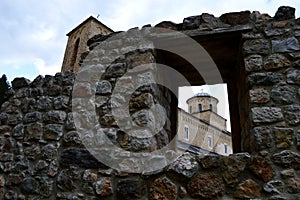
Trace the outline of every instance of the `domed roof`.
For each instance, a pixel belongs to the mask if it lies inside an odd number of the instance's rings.
[[[199,93],[198,93],[193,96],[196,97],[205,97],[203,96],[211,97],[211,95],[207,93],[203,92]]]

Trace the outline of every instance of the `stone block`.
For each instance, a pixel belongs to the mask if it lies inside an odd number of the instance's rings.
[[[287,83],[291,84],[295,84],[300,85],[300,70],[294,69],[289,69],[287,72]]]
[[[300,50],[299,42],[298,41],[295,37],[291,37],[291,38],[282,39],[278,40],[273,40],[271,41],[272,47],[272,52],[275,53],[287,53],[291,52],[298,51]]]
[[[193,177],[197,172],[199,168],[199,165],[193,156],[194,155],[188,154],[190,153],[186,153],[182,155],[179,158],[169,165],[169,171],[176,173],[178,175],[183,178],[188,179]]]
[[[280,6],[277,11],[274,17],[275,20],[280,21],[292,19],[295,19],[295,8],[287,6]]]
[[[265,59],[264,66],[263,66],[265,70],[273,70],[281,68],[289,67],[291,64],[291,63],[287,58],[280,54],[273,54],[269,56]]]
[[[266,103],[270,101],[270,95],[267,89],[263,88],[255,88],[257,89],[253,89],[249,91],[250,95],[250,101],[253,103],[261,104]]]
[[[258,55],[251,55],[249,56],[244,59],[246,71],[249,73],[251,72],[260,71],[262,69],[263,63],[262,56]]]
[[[54,124],[49,124],[47,125],[46,125],[44,129],[43,138],[46,140],[54,140],[59,141],[63,134],[63,127],[62,125]]]
[[[248,76],[248,82],[250,86],[256,85],[263,86],[268,86],[273,85],[277,83],[279,83],[283,81],[283,77],[282,74],[277,73],[273,72],[268,72],[264,73],[255,73]]]
[[[106,166],[100,162],[93,156],[92,156],[88,150],[80,148],[67,148],[63,150],[60,157],[60,164],[65,166],[72,165],[77,165],[84,168],[91,168],[89,169],[98,168],[106,168]]]
[[[291,125],[298,125],[300,122],[300,106],[298,105],[288,105],[290,106],[285,106],[283,109],[284,117],[287,123]]]
[[[247,179],[238,185],[235,192],[235,197],[243,199],[251,199],[256,198],[261,196],[261,190],[258,184],[254,181],[250,179]]]
[[[283,120],[283,116],[281,108],[273,107],[254,107],[256,108],[251,108],[252,118],[253,122],[257,124],[258,123],[271,123],[281,121]]]
[[[256,39],[254,40],[246,40],[243,45],[243,52],[246,54],[260,54],[264,55],[269,54],[269,53],[271,49],[270,45],[268,40],[262,39]]]
[[[95,187],[96,194],[102,197],[104,197],[112,195],[113,193],[112,181],[111,178],[107,177],[104,177],[102,178],[96,182]]]
[[[285,85],[280,85],[282,86],[277,86],[272,88],[271,93],[271,97],[274,102],[278,105],[283,104],[288,104],[295,103],[297,100],[297,92],[298,92],[293,86]]]
[[[134,178],[129,179],[119,180],[117,184],[116,193],[117,199],[130,200],[136,200],[143,199],[144,195],[145,197],[147,187],[146,186],[145,182],[140,179]]]
[[[153,181],[153,182],[150,187],[150,199],[153,200],[158,200],[162,199],[175,200],[177,199],[177,188],[175,184],[168,179],[169,178],[163,177],[165,178],[159,178]]]
[[[300,169],[300,155],[297,153],[290,150],[285,150],[278,153],[274,154],[273,153],[272,159],[275,164],[285,167],[290,168]]]
[[[11,82],[12,84],[13,89],[18,89],[20,88],[29,86],[30,82],[31,81],[27,79],[22,77],[23,78],[16,78]]]
[[[258,177],[265,182],[270,181],[275,175],[275,174],[271,166],[264,158],[260,157],[253,157],[251,163],[249,167],[252,172]]]
[[[190,195],[194,198],[203,199],[216,199],[219,197],[223,196],[224,190],[225,190],[225,186],[222,177],[216,174],[210,173],[206,173],[204,174],[199,174],[194,177],[188,184],[188,191]]]

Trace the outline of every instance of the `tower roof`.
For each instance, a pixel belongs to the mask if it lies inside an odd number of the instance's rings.
[[[92,20],[101,25],[107,29],[112,32],[114,32],[113,30],[108,27],[104,24],[99,21],[99,20],[92,16],[91,16],[85,20],[72,30],[68,33],[65,35],[69,36],[78,29],[89,21],[93,21]]]
[[[208,93],[201,91],[203,92],[197,93],[192,97],[188,99],[187,99],[186,103],[187,102],[192,99],[194,98],[209,97],[215,99],[217,102],[218,104],[219,100],[215,97],[213,96]]]

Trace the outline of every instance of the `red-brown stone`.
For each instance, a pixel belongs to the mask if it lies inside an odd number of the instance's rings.
[[[188,184],[188,191],[191,196],[195,198],[206,199],[212,199],[218,197],[218,196],[222,196],[225,188],[224,183],[221,177],[215,174],[211,174],[207,173],[208,174],[199,174],[194,177]]]
[[[273,170],[272,168],[267,162],[264,158],[260,157],[254,157],[250,166],[250,170],[262,180],[265,182],[267,182],[271,180],[274,176],[275,175]]]
[[[244,183],[239,184],[236,190],[235,195],[238,198],[246,199],[251,198],[255,198],[260,196],[261,195],[260,190],[260,188],[257,183],[250,179],[247,180],[243,182]]]
[[[150,189],[151,197],[152,200],[172,200],[177,198],[177,192],[176,185],[173,183],[168,179],[164,177],[165,178],[159,178],[155,180],[152,184]]]

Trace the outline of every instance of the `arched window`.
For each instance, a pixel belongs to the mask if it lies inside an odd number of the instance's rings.
[[[189,112],[192,113],[192,106],[189,106]]]
[[[210,103],[209,108],[212,112],[213,108],[213,105],[211,104]]]
[[[201,112],[202,110],[202,104],[198,104],[198,111]]]
[[[184,128],[184,139],[189,140],[189,127],[185,125]]]

